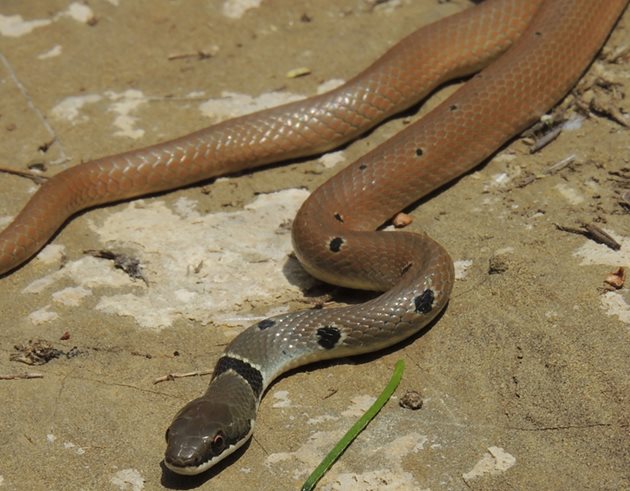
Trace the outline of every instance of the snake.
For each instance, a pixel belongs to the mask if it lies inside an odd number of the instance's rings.
[[[432,111],[338,173],[311,194],[299,210],[291,228],[294,252],[306,271],[322,281],[350,288],[384,292],[363,304],[288,313],[261,320],[236,336],[218,359],[207,392],[185,405],[175,416],[166,433],[165,466],[173,472],[186,475],[201,474],[245,444],[253,433],[258,407],[267,387],[283,372],[312,362],[372,352],[394,345],[425,328],[447,306],[454,283],[454,265],[446,250],[424,233],[379,230],[394,214],[477,166],[515,136],[527,129],[566,95],[594,59],[629,0],[490,0],[428,25],[405,37],[365,70],[331,92],[232,119],[166,142],[94,160],[66,169],[45,182],[0,235],[0,276],[12,272],[34,256],[74,213],[90,207],[180,187],[212,177],[324,152],[362,135],[377,124],[424,99],[436,87],[454,78],[471,77],[466,83]]]

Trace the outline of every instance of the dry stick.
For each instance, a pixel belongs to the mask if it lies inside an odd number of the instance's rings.
[[[44,377],[44,375],[39,373],[31,372],[25,372],[20,374],[0,375],[0,380],[8,380],[29,379],[39,379]]]
[[[576,159],[576,155],[571,155],[546,168],[544,171],[545,174],[550,175],[554,174],[558,172],[573,163]]]
[[[554,224],[557,229],[561,231],[582,235],[591,239],[597,242],[605,245],[614,250],[619,250],[622,246],[615,239],[602,229],[594,224],[583,224],[581,228],[568,227],[557,224]]]
[[[534,144],[529,149],[530,154],[535,153],[550,143],[554,140],[559,136],[563,129],[562,125],[560,125],[550,131],[539,138],[535,140]]]
[[[170,373],[166,375],[159,377],[153,381],[153,384],[157,384],[166,381],[172,381],[176,379],[181,378],[197,376],[203,376],[208,375],[213,373],[213,370],[208,370],[204,371],[198,371],[182,373]]]
[[[4,167],[0,167],[0,172],[19,176],[27,178],[31,180],[36,184],[40,185],[50,178],[49,177],[40,175],[33,172],[27,171],[22,171],[8,168]]]

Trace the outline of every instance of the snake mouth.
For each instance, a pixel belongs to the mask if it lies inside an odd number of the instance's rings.
[[[198,455],[192,455],[188,457],[182,457],[174,453],[170,447],[167,450],[164,459],[165,466],[171,471],[177,474],[190,476],[200,474],[208,470],[242,446],[251,436],[251,432],[241,440],[225,448],[221,454],[217,455],[208,455],[205,459]]]
[[[209,469],[214,465],[211,459],[198,465],[192,466],[182,466],[179,463],[171,462],[165,457],[164,462],[165,466],[171,471],[177,474],[182,475],[187,475],[189,476],[201,474]]]
[[[217,462],[223,458],[223,455],[218,458],[214,457],[195,465],[186,464],[185,462],[171,459],[166,455],[164,459],[164,465],[171,471],[179,475],[190,476],[201,474],[213,467]]]

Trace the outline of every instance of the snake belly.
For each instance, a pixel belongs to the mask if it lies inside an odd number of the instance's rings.
[[[309,99],[229,120],[168,142],[96,160],[67,169],[43,184],[0,237],[0,275],[10,272],[32,257],[74,212],[93,206],[174,188],[222,174],[324,151],[348,141],[391,115],[418,102],[443,81],[483,70],[432,112],[336,175],[313,193],[299,211],[291,230],[295,252],[305,269],[318,278],[341,286],[386,292],[367,303],[334,309],[301,311],[262,320],[237,336],[218,360],[208,391],[179,410],[167,432],[166,467],[179,474],[197,474],[205,471],[243,445],[252,434],[258,406],[267,386],[284,371],[310,362],[375,351],[394,344],[419,331],[440,313],[448,302],[454,279],[453,264],[444,248],[424,234],[374,231],[395,213],[474,167],[556,104],[576,82],[600,48],[629,0],[488,0],[480,5],[423,28],[402,40],[374,64],[338,89]]]

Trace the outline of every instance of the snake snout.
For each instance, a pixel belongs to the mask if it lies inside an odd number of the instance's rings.
[[[194,437],[189,437],[184,439],[171,440],[168,442],[167,449],[165,453],[165,462],[169,467],[173,466],[177,468],[192,467],[196,467],[204,463],[206,457],[202,451],[205,445],[202,438]]]
[[[204,396],[188,403],[176,416],[166,432],[167,447],[165,453],[164,461],[166,466],[173,471],[180,474],[197,474],[206,470],[219,460],[224,457],[223,453],[229,446],[230,442],[224,431],[224,422],[229,421],[226,417],[227,409]]]

